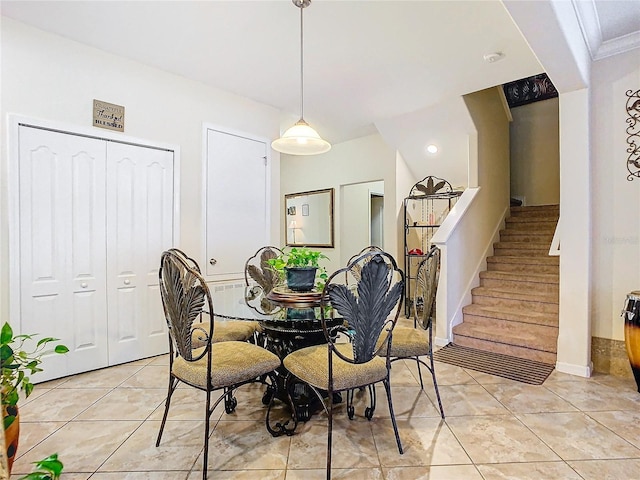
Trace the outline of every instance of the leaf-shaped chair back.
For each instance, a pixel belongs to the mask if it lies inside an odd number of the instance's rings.
[[[359,257],[368,252],[381,252],[383,251],[380,247],[371,245],[364,248],[359,253],[354,255],[348,260],[347,265],[352,263]],[[354,277],[356,281],[359,281],[361,277],[361,271],[362,265],[356,264],[350,274],[350,275]]]
[[[268,264],[268,260],[276,258],[284,253],[279,248],[271,246],[266,246],[261,248],[245,262],[244,275],[245,273],[245,283],[248,288],[245,298],[249,306],[260,313],[267,314],[274,312],[278,308],[265,297],[281,280],[277,272]]]
[[[179,256],[181,256],[185,263],[188,267],[194,269],[201,274],[201,270],[198,264],[193,258],[189,257],[186,253],[181,250],[177,248],[172,248],[168,250],[168,251],[173,253]]]
[[[416,287],[413,300],[413,307],[414,319],[417,324],[425,330],[429,328],[435,315],[435,305],[437,289],[439,279],[440,261],[440,249],[434,245],[432,246],[425,259],[419,264],[416,277]]]
[[[404,273],[398,267],[394,258],[386,252],[370,251],[359,256],[346,267],[335,272],[329,277],[322,296],[323,307],[330,304],[338,315],[345,319],[353,348],[353,359],[345,358],[338,350],[332,349],[336,354],[345,360],[355,363],[366,363],[389,346],[387,342],[378,343],[383,330],[388,338],[397,320],[403,303]],[[347,279],[352,277],[356,283],[355,289]],[[322,307],[321,312],[324,319],[326,309]],[[334,346],[330,340],[330,347]]]
[[[270,246],[266,246],[261,248],[245,262],[245,285],[250,286],[250,279],[262,287],[267,293],[279,282],[278,274],[270,266],[267,262],[271,259],[274,259],[283,254],[282,250],[276,247]]]
[[[193,355],[192,343],[193,323],[200,318],[200,315],[206,307],[208,312],[213,312],[213,305],[210,293],[205,281],[193,261],[182,252],[176,249],[164,251],[161,257],[161,263],[159,271],[159,286],[169,334],[174,347],[180,356],[189,361],[193,361],[203,357],[207,353],[208,347],[204,349],[197,357]],[[203,330],[198,332],[208,340],[213,334],[213,318],[210,314],[209,333]]]

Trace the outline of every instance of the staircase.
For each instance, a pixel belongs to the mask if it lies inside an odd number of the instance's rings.
[[[505,229],[500,231],[500,241],[494,244],[494,256],[487,258],[487,271],[480,272],[480,286],[472,290],[472,304],[463,308],[463,322],[453,328],[453,344],[539,361],[555,365],[557,349],[559,293],[559,257],[547,255],[559,217],[559,205],[540,206],[511,207],[511,216],[506,219]]]

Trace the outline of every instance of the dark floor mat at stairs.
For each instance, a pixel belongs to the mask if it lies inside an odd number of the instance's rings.
[[[492,375],[498,376],[519,382],[536,385],[541,385],[554,370],[554,365],[526,359],[519,358],[497,353],[483,351],[453,344],[449,344],[434,352],[434,360]]]

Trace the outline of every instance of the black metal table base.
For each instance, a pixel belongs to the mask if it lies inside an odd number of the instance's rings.
[[[299,422],[306,422],[316,413],[325,409],[324,403],[310,386],[290,374],[285,368],[282,366],[269,376],[270,382],[262,399],[263,404],[268,406],[266,421],[267,429],[274,437],[293,434]],[[263,322],[265,341],[265,347],[283,359],[290,353],[301,348],[325,343],[324,333],[317,325],[315,329],[295,329],[282,327],[282,322]],[[290,409],[291,418],[284,421],[271,421],[271,415],[275,400],[285,403]],[[334,396],[334,403],[342,402],[342,396],[337,392]],[[320,391],[321,396],[326,397],[326,392]]]
[[[268,406],[266,421],[267,430],[275,437],[283,435],[293,435],[299,422],[306,422],[315,414],[325,409],[324,401],[318,397],[312,387],[289,374],[284,372],[278,372],[271,377],[272,383],[268,385],[262,399],[263,404]],[[276,400],[283,402],[289,407],[291,418],[283,422],[279,421],[271,422],[271,412]],[[334,392],[333,404],[342,402],[342,395],[338,392]],[[323,398],[327,397],[327,391],[318,391]]]

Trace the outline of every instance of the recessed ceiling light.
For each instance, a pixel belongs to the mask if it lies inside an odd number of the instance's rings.
[[[426,147],[426,151],[431,154],[434,154],[438,152],[439,151],[438,147],[434,144],[431,144]]]
[[[501,52],[491,52],[493,53],[488,53],[483,56],[484,60],[489,63],[494,63],[505,58],[505,54]]]

